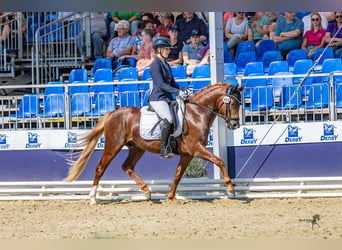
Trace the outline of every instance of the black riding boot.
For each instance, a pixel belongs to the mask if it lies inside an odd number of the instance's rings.
[[[165,119],[164,118],[161,128],[161,149],[160,158],[162,159],[167,158],[171,158],[175,155],[172,152],[168,152],[167,148],[168,148],[169,139],[169,135],[171,124]]]

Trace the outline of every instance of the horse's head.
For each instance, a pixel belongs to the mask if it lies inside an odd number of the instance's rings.
[[[222,99],[218,100],[218,105],[219,111],[223,117],[226,123],[227,128],[232,130],[236,129],[240,127],[239,118],[239,110],[241,103],[241,92],[243,91],[244,87],[243,85],[242,87],[236,86],[229,86],[226,90],[226,92]]]

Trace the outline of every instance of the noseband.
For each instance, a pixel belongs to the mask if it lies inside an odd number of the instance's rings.
[[[206,107],[190,99],[189,98],[189,102],[190,102],[205,109],[210,112],[223,119],[226,123],[227,124],[231,122],[229,121],[239,121],[239,118],[235,118],[231,117],[231,111],[230,107],[231,103],[231,98],[235,99],[241,106],[241,94],[237,87],[233,87],[231,86],[227,88],[226,92],[226,96],[224,96],[222,102],[219,107],[219,110],[224,104],[225,106],[225,117],[218,112],[217,112]]]

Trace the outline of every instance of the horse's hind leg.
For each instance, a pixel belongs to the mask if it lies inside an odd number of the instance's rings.
[[[138,176],[134,170],[136,164],[141,158],[145,152],[145,151],[139,148],[134,146],[130,146],[129,149],[129,153],[125,161],[122,166],[122,169],[139,185],[140,189],[144,191],[147,199],[151,199],[151,192],[150,190],[144,181]]]
[[[95,175],[92,189],[89,195],[90,197],[90,204],[95,206],[96,202],[96,193],[98,185],[99,182],[105,171],[112,160],[120,151],[122,147],[123,146],[118,146],[111,148],[107,146],[108,147],[105,146],[104,152],[101,159],[96,167]]]

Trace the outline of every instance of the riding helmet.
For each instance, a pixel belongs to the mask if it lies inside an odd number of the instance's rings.
[[[170,40],[165,37],[160,37],[156,39],[155,40],[153,43],[153,48],[155,49],[159,47],[171,47],[171,45]]]

